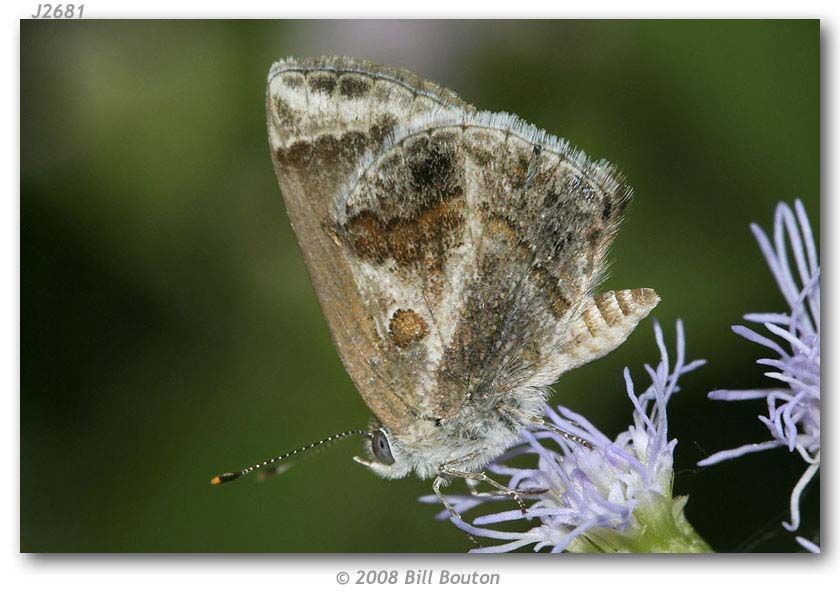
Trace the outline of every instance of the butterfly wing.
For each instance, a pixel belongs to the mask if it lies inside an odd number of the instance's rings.
[[[604,266],[604,259],[631,193],[618,173],[605,162],[592,162],[566,144],[503,114],[478,113],[452,93],[407,72],[353,59],[284,60],[271,67],[267,96],[269,140],[278,181],[318,297],[345,367],[371,410],[392,431],[420,416],[433,420],[455,416],[467,405],[486,410],[519,391],[551,384],[560,373],[616,348],[659,300],[650,289],[591,295]]]
[[[379,151],[366,155],[336,200],[333,216],[339,247],[345,254],[381,354],[387,357],[388,367],[403,374],[402,389],[421,414],[433,419],[455,417],[467,406],[488,411],[526,390],[548,386],[564,371],[604,354],[619,345],[659,300],[650,289],[591,296],[602,273],[606,254],[631,194],[620,175],[606,162],[593,162],[564,143],[505,114],[457,111],[442,115],[424,115],[394,133]]]
[[[471,108],[452,93],[403,70],[377,66],[363,59],[329,58],[280,61],[272,66],[268,78],[266,101],[269,140],[274,167],[287,209],[319,301],[342,359],[357,388],[379,418],[385,422],[396,422],[414,409],[402,390],[406,389],[405,374],[393,369],[374,325],[369,298],[365,298],[348,262],[355,259],[336,234],[334,209],[335,198],[366,152],[376,153],[397,125],[430,113],[442,115]]]

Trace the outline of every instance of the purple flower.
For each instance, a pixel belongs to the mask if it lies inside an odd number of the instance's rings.
[[[644,365],[652,384],[638,395],[628,369],[623,370],[627,392],[634,408],[632,425],[612,441],[581,415],[562,407],[556,412],[547,407],[546,416],[559,428],[587,441],[592,448],[574,443],[551,431],[524,431],[525,443],[513,448],[487,467],[490,472],[508,479],[507,486],[526,499],[535,499],[524,515],[520,507],[474,518],[472,524],[452,516],[450,521],[474,537],[502,540],[502,544],[477,549],[472,552],[505,552],[533,544],[535,552],[548,547],[554,552],[694,552],[711,550],[684,519],[683,510],[687,498],[672,498],[674,439],[668,439],[667,404],[677,388],[680,376],[701,366],[705,361],[685,362],[683,325],[677,321],[677,358],[671,368],[660,325],[655,322],[654,329],[661,360],[655,368]],[[455,510],[462,514],[479,505],[510,500],[502,494],[447,496]],[[505,465],[508,460],[521,455],[535,456],[538,463],[535,468],[522,468]],[[520,533],[484,527],[512,521],[533,525]],[[421,501],[436,503],[436,496],[426,496]],[[443,510],[437,517],[446,519],[450,514]]]
[[[732,328],[735,333],[772,351],[773,357],[760,359],[757,363],[770,369],[764,375],[772,381],[770,387],[750,390],[717,390],[710,393],[709,399],[732,401],[765,399],[768,413],[758,417],[766,426],[770,434],[769,440],[718,452],[699,462],[699,466],[706,466],[750,453],[781,447],[797,452],[808,465],[792,492],[790,502],[791,520],[782,524],[789,531],[796,531],[800,524],[799,496],[820,469],[820,272],[819,259],[810,224],[801,201],[796,200],[793,211],[786,203],[778,203],[775,213],[773,240],[755,223],[750,227],[790,310],[784,313],[752,313],[744,316],[745,320],[763,326],[758,332],[738,324]],[[819,547],[802,539],[802,546],[811,551]]]
[[[795,539],[803,548],[809,552],[818,554],[821,553],[821,548],[816,544],[798,535]]]

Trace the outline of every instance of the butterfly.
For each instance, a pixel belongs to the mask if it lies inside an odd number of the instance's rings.
[[[512,494],[483,473],[484,466],[518,441],[524,428],[552,428],[542,417],[549,387],[565,372],[607,354],[622,343],[660,299],[651,288],[594,293],[605,270],[607,253],[632,193],[619,172],[606,161],[591,161],[583,152],[509,114],[479,111],[446,89],[409,72],[355,58],[280,59],[269,71],[266,99],[268,138],[277,180],[313,284],[343,364],[373,415],[365,435],[366,456],[354,458],[384,478],[401,478],[412,472],[422,478],[435,478],[434,491],[457,477],[486,482]]]

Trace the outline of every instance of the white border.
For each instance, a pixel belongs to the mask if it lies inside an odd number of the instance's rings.
[[[571,599],[597,597],[704,598],[720,592],[725,597],[794,598],[819,591],[840,570],[831,551],[836,529],[832,518],[822,520],[823,547],[829,552],[818,558],[806,556],[620,557],[567,557],[559,561],[540,555],[477,560],[469,557],[387,556],[314,557],[254,556],[149,556],[145,557],[37,556],[19,554],[19,315],[19,217],[19,110],[20,18],[29,16],[37,5],[36,1],[4,3],[4,28],[2,137],[5,192],[0,219],[0,277],[7,287],[1,295],[2,363],[3,370],[2,469],[4,483],[0,521],[3,544],[2,587],[9,598],[167,598],[199,595],[203,598],[268,597],[314,598],[321,593],[345,597],[444,597],[476,593],[486,598],[541,598],[550,594]],[[593,2],[572,5],[555,1],[482,2],[480,14],[453,0],[426,0],[421,4],[378,2],[288,2],[245,0],[220,5],[175,0],[136,2],[85,2],[88,18],[262,18],[293,17],[506,17],[603,18],[607,17],[822,18],[823,72],[823,192],[826,230],[837,231],[840,211],[830,209],[834,195],[830,174],[838,171],[832,142],[837,139],[837,120],[828,113],[836,96],[837,66],[834,41],[840,4],[833,2],[744,2],[709,0],[702,3],[644,2]],[[502,574],[502,584],[494,587],[384,586],[339,586],[334,579],[338,570],[352,572],[359,568],[413,568],[494,571]],[[834,246],[830,236],[821,236],[828,269],[826,299],[832,300]],[[824,501],[835,496],[836,468],[830,459],[823,464]],[[828,364],[825,396],[830,403],[838,398],[832,376],[835,364]],[[831,423],[823,430],[832,436],[840,410],[828,410]],[[834,320],[828,319],[829,340],[836,339]],[[827,512],[837,503],[825,501]],[[833,362],[833,353],[823,353]]]

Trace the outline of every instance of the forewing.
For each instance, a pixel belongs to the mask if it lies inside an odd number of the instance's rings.
[[[365,153],[376,153],[397,125],[430,114],[441,116],[472,109],[451,92],[402,70],[378,66],[363,60],[344,58],[290,59],[275,63],[269,73],[267,91],[267,120],[272,159],[287,209],[319,301],[344,364],[360,392],[375,414],[385,423],[396,422],[413,409],[411,400],[403,393],[405,374],[392,367],[380,339],[371,310],[370,298],[363,297],[348,261],[355,259],[338,237],[334,211],[336,197]]]

